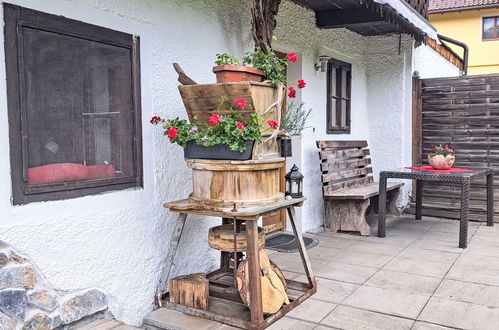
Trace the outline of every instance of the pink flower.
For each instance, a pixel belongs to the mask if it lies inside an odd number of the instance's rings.
[[[178,130],[176,128],[172,127],[168,129],[165,131],[169,134],[168,135],[169,140],[173,140],[177,135],[178,134]]]
[[[449,152],[450,150],[447,148],[444,149],[445,152]]]
[[[305,88],[306,84],[307,83],[303,80],[302,79],[298,80],[298,87],[301,88]]]
[[[288,53],[286,57],[286,61],[287,60],[291,62],[295,63],[297,62],[297,58],[296,54],[292,52],[293,53]]]
[[[273,120],[269,120],[268,122],[267,120],[267,124],[274,129],[277,129],[278,128],[278,124],[277,122]]]
[[[211,126],[215,126],[221,122],[221,119],[219,115],[215,114],[214,114],[210,116],[209,121],[209,125]]]
[[[434,150],[438,150],[440,147],[439,146],[435,146],[434,149]]]
[[[455,150],[453,150],[449,151],[453,154],[456,154]]]
[[[236,123],[237,128],[241,129],[241,130],[245,128],[242,122],[237,122],[239,123]]]
[[[296,98],[296,91],[294,87],[289,87],[289,90],[288,97],[292,98]]]
[[[244,111],[244,109],[246,106],[247,105],[247,101],[243,98],[239,98],[235,100],[235,103],[237,107],[241,108],[242,111]]]

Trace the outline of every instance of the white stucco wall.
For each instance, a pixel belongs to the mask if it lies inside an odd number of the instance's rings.
[[[132,324],[140,324],[144,315],[151,310],[161,264],[165,257],[176,216],[162,207],[163,202],[184,198],[191,192],[190,171],[185,165],[181,148],[166,141],[159,129],[151,126],[147,120],[154,114],[166,117],[187,117],[177,88],[177,76],[170,63],[177,62],[198,82],[214,82],[214,75],[211,71],[215,54],[222,52],[240,53],[250,49],[249,21],[240,19],[249,16],[249,4],[236,0],[188,1],[126,0],[53,0],[49,1],[29,0],[14,0],[8,2],[137,35],[141,37],[141,60],[144,174],[144,188],[113,192],[69,200],[38,203],[14,207],[11,203],[11,190],[5,74],[5,65],[0,65],[0,176],[0,239],[30,257],[51,284],[57,289],[70,290],[98,287],[109,294],[114,302],[113,313],[120,319]],[[173,274],[212,270],[218,261],[218,253],[207,246],[207,229],[220,222],[197,217],[189,221],[180,245]],[[4,52],[0,50],[0,62],[3,63]],[[0,41],[3,46],[3,32]]]
[[[413,62],[413,70],[419,72],[419,77],[424,79],[425,78],[448,77],[459,76],[460,73],[458,68],[450,62],[438,54],[434,49],[426,45],[422,45],[414,49]]]
[[[98,287],[110,294],[114,303],[113,311],[117,318],[132,324],[140,324],[143,316],[152,309],[153,297],[176,217],[161,206],[164,202],[187,197],[191,190],[190,173],[183,161],[181,148],[166,141],[159,131],[149,125],[148,119],[155,114],[165,117],[186,117],[177,88],[176,74],[170,64],[177,61],[191,77],[201,83],[215,81],[211,70],[215,53],[228,52],[240,55],[252,47],[249,16],[249,1],[231,0],[11,0],[15,4],[138,35],[141,39],[141,61],[144,173],[144,188],[113,192],[69,200],[38,203],[14,207],[10,204],[11,192],[5,73],[5,68],[0,64],[0,171],[0,239],[30,257],[56,289],[71,290]],[[312,230],[323,224],[323,207],[318,157],[315,141],[321,139],[368,140],[372,151],[375,171],[405,164],[410,157],[410,81],[412,69],[411,40],[404,37],[400,55],[398,51],[398,37],[365,38],[347,30],[321,30],[316,28],[314,12],[284,0],[279,13],[275,46],[300,53],[299,68],[290,68],[291,76],[301,75],[308,84],[299,97],[313,110],[310,126],[302,138],[302,147],[295,160],[305,176],[305,193],[308,199],[302,210],[302,231]],[[352,133],[348,135],[326,135],[326,74],[313,69],[318,55],[327,55],[352,64]],[[207,218],[196,217],[188,223],[179,248],[173,275],[211,270],[218,263],[218,253],[207,247],[207,229],[220,221]],[[0,51],[0,63],[5,55]]]

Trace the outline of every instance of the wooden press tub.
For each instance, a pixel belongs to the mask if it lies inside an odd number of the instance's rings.
[[[254,206],[264,205],[272,203],[284,201],[284,193],[280,191],[281,169],[284,165],[284,158],[273,158],[271,159],[241,161],[221,160],[190,159],[186,159],[187,164],[192,170],[193,191],[190,196],[189,200],[209,210],[218,210],[229,207]]]

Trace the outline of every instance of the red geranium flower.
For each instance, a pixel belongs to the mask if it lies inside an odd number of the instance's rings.
[[[161,121],[161,118],[158,116],[153,116],[150,121],[151,124],[157,124],[157,122]]]
[[[288,53],[286,57],[286,61],[287,60],[291,62],[296,63],[297,61],[297,57],[295,53]]]
[[[294,87],[289,87],[289,90],[288,97],[292,98],[296,98],[296,91]]]
[[[215,114],[214,114],[210,116],[209,121],[209,125],[211,126],[215,126],[221,122],[221,119],[219,115]]]
[[[244,129],[245,128],[242,122],[237,122],[239,123],[236,123],[237,128],[242,129]]]
[[[306,84],[307,83],[303,80],[302,79],[298,80],[298,87],[301,88],[305,88]]]
[[[235,100],[235,103],[237,107],[241,108],[242,111],[244,111],[244,109],[246,106],[247,105],[247,101],[243,98],[239,98]]]
[[[268,122],[267,120],[267,124],[271,127],[275,129],[279,128],[278,127],[278,123],[277,122],[273,120],[269,120]]]
[[[176,128],[172,127],[166,130],[167,131],[169,140],[173,140],[177,135],[178,134],[178,130]]]
[[[444,149],[445,152],[449,152],[450,150],[447,148]]]
[[[454,154],[456,153],[455,150],[451,150],[451,153]]]

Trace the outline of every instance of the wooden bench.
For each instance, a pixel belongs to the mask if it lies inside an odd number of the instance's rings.
[[[368,156],[367,141],[317,141],[321,166],[325,212],[324,228],[329,231],[359,231],[361,235],[370,235],[370,227],[366,220],[366,214],[369,204],[373,205],[371,209],[377,210],[379,186],[378,182],[374,182],[372,174],[371,160]],[[403,183],[391,182],[387,186],[387,208],[389,213],[397,213],[396,202],[399,190]]]

